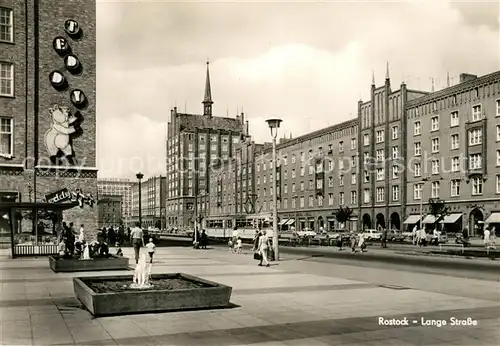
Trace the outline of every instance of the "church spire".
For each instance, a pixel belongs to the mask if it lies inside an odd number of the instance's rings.
[[[204,99],[202,103],[203,103],[204,107],[204,115],[210,117],[212,116],[212,104],[213,104],[211,92],[210,78],[209,69],[209,61],[207,61],[206,79],[205,90]]]
[[[375,77],[374,70],[372,70],[372,86],[375,86]]]
[[[389,70],[389,63],[387,60],[386,65],[386,80],[389,80],[390,79]]]

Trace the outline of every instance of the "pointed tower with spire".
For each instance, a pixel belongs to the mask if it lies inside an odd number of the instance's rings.
[[[209,69],[209,61],[207,61],[206,79],[205,90],[204,99],[202,103],[204,107],[204,113],[203,111],[204,116],[206,116],[210,118],[212,117],[212,107],[213,103],[212,99],[211,90],[210,78]]]

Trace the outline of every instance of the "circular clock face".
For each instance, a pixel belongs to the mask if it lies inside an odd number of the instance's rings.
[[[68,55],[65,59],[65,63],[66,67],[70,69],[74,69],[78,67],[80,63],[77,57],[73,55]]]
[[[57,85],[59,85],[63,83],[65,79],[63,75],[59,72],[57,71],[55,71],[50,74],[49,78],[52,84]]]
[[[80,30],[79,23],[74,20],[70,19],[65,22],[65,28],[66,32],[70,35],[74,35],[78,33]]]

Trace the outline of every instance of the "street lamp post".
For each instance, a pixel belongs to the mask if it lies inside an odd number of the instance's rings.
[[[142,211],[141,190],[141,180],[142,180],[144,176],[143,174],[139,172],[139,173],[136,174],[136,178],[138,179],[138,183],[139,199],[139,221],[140,227],[142,230]]]
[[[272,138],[272,146],[273,174],[272,172],[273,180],[273,242],[275,258],[275,261],[279,261],[279,245],[277,213],[277,185],[276,172],[277,168],[276,163],[276,139],[278,134],[278,130],[282,121],[281,119],[269,119],[265,121],[269,124],[269,126]]]

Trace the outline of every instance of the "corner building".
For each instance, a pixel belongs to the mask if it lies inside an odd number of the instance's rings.
[[[176,106],[171,112],[171,118],[168,124],[166,169],[167,173],[166,219],[168,227],[177,227],[181,229],[188,229],[194,227],[194,217],[198,214],[196,210],[200,202],[200,209],[207,210],[209,203],[210,180],[209,167],[213,165],[219,165],[221,161],[227,161],[232,158],[236,149],[240,144],[248,130],[248,126],[242,113],[235,118],[221,117],[215,117],[212,113],[212,99],[209,70],[207,62],[205,93],[203,101],[203,115],[178,112]]]
[[[405,111],[407,120],[405,128],[407,147],[407,166],[405,200],[405,216],[410,219],[408,224],[416,223],[420,218],[420,204],[423,210],[423,224],[433,224],[434,218],[428,214],[428,198],[439,198],[445,201],[450,213],[443,221],[445,227],[452,232],[467,227],[471,235],[482,235],[485,223],[500,227],[500,71],[479,77],[468,74],[461,74],[459,84],[444,89],[407,102]]]
[[[68,1],[64,0],[0,0],[0,120],[1,124],[0,145],[0,196],[19,202],[45,202],[48,196],[77,194],[90,203],[64,211],[64,219],[75,224],[83,223],[91,233],[97,230],[97,207],[93,202],[97,195],[96,140],[96,73],[95,0]]]

